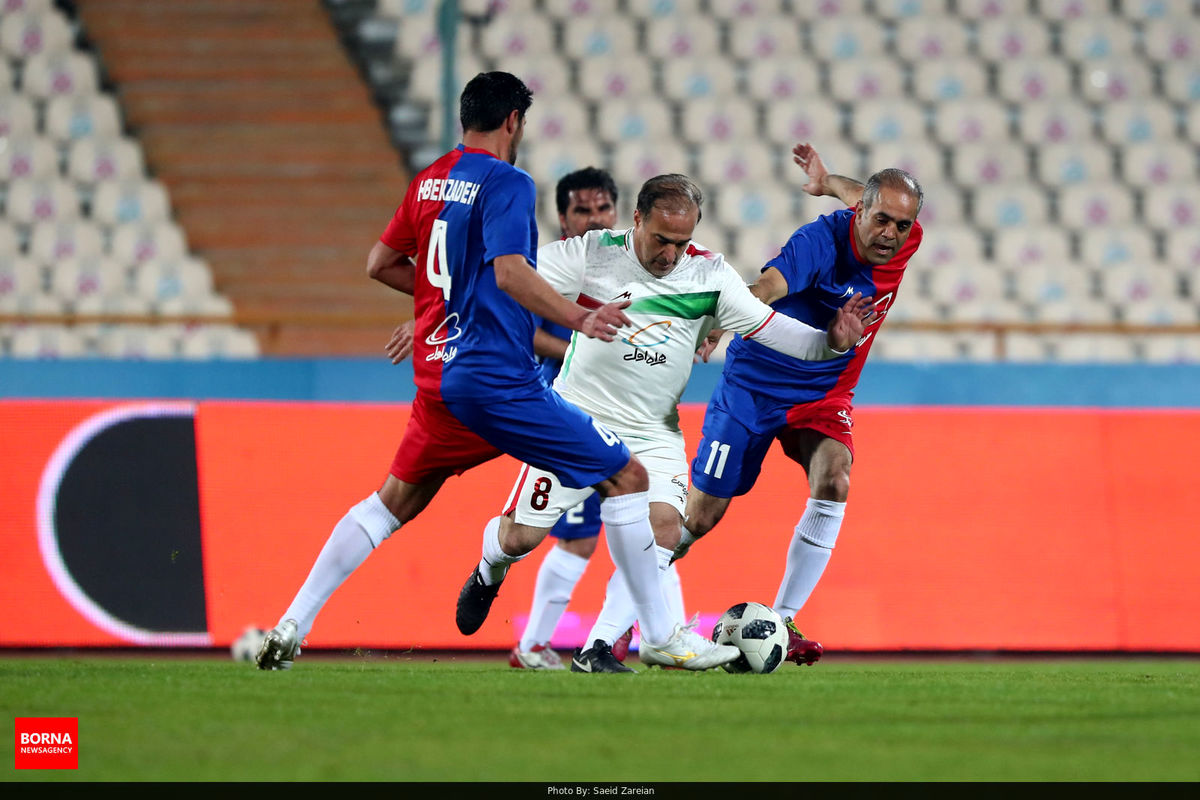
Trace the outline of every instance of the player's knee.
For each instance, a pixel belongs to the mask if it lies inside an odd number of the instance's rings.
[[[817,499],[845,503],[848,497],[850,481],[849,471],[836,470],[828,472],[819,476],[813,483],[812,496]]]
[[[612,494],[625,494],[649,491],[649,478],[646,467],[634,456],[622,470],[612,478],[615,490]]]

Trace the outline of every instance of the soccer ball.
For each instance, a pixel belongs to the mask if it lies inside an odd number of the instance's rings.
[[[240,636],[234,640],[231,646],[231,656],[236,661],[251,662],[255,661],[258,652],[266,635],[266,630],[251,626],[246,628]]]
[[[712,639],[718,644],[733,644],[742,651],[742,656],[722,666],[729,673],[772,673],[782,664],[787,651],[788,635],[784,620],[772,609],[755,601],[736,604],[727,610],[718,621],[714,629]]]

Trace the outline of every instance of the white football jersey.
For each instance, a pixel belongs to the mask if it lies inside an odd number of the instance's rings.
[[[634,325],[620,330],[615,341],[607,342],[574,333],[554,387],[561,395],[603,423],[622,431],[679,431],[677,406],[693,366],[696,348],[713,326],[744,334],[754,330],[766,321],[773,310],[752,295],[742,278],[721,254],[709,252],[693,242],[674,270],[660,279],[642,267],[633,250],[633,229],[589,231],[582,236],[548,243],[538,250],[537,271],[566,298],[591,308],[622,298],[632,302],[625,312]]]

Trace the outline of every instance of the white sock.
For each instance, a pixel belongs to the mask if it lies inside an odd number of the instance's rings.
[[[539,567],[528,623],[517,645],[522,652],[529,652],[535,644],[548,644],[568,604],[574,589],[587,567],[588,559],[570,552],[555,545],[549,551]]]
[[[337,523],[318,556],[308,576],[280,621],[296,619],[301,640],[307,636],[320,610],[336,590],[370,554],[372,550],[400,528],[400,524],[374,492],[369,497],[355,506]]]
[[[805,512],[796,526],[788,552],[786,570],[773,607],[782,617],[794,617],[803,606],[820,579],[829,561],[844,515],[846,504],[837,502],[809,498]]]
[[[665,643],[673,633],[674,625],[669,608],[663,594],[657,562],[653,532],[649,520],[648,492],[642,492],[605,498],[601,506],[601,515],[611,558],[619,573],[623,575],[635,608],[643,639],[652,643]]]
[[[637,621],[637,613],[625,579],[619,570],[614,570],[607,585],[604,602],[601,610],[584,644],[584,649],[590,648],[596,639],[602,640],[610,646]]]
[[[607,587],[604,603],[595,623],[586,640],[586,648],[598,638],[611,645],[637,621],[637,613],[627,586],[618,569],[611,577]],[[685,618],[681,585],[677,571],[670,561],[673,551],[656,545],[656,555],[664,597],[675,624],[684,624]]]
[[[513,556],[504,552],[500,545],[499,534],[501,517],[497,516],[488,521],[485,527],[483,538],[482,556],[479,566],[479,571],[485,585],[493,585],[503,580],[510,565],[524,559],[528,554]]]

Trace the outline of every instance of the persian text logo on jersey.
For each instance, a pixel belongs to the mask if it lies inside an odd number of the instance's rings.
[[[452,312],[425,339],[426,343],[435,349],[425,357],[427,361],[441,360],[447,362],[454,358],[457,352],[457,347],[444,348],[443,345],[458,339],[463,335],[462,329],[458,326],[459,312]]]

